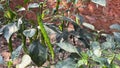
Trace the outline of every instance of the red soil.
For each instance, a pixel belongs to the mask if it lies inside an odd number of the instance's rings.
[[[87,7],[83,8],[78,8],[78,12],[85,17],[86,21],[86,22],[93,23],[91,24],[95,25],[96,29],[101,30],[106,30],[104,31],[108,32],[110,31],[109,27],[111,24],[118,23],[120,24],[120,0],[107,0],[107,6],[105,7],[100,6],[100,4],[97,8],[96,4],[92,3],[87,4]],[[23,0],[12,0],[12,2],[10,2],[10,6],[14,11],[15,9],[15,7],[19,5],[23,6],[27,6],[23,4]],[[26,16],[28,19],[36,20],[36,17],[34,12],[28,12]],[[56,3],[56,2],[52,0],[48,0],[47,7],[53,9],[55,7]],[[64,10],[65,9],[67,8],[70,7],[71,4],[64,2],[67,0],[62,0],[61,5],[65,6]],[[81,6],[81,2],[78,2],[79,3],[75,5],[77,6]],[[70,9],[73,10],[74,10],[74,8]],[[40,1],[42,0],[38,0]]]

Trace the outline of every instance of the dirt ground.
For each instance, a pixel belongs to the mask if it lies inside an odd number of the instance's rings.
[[[85,21],[89,23],[91,23],[95,25],[96,29],[102,30],[106,30],[104,31],[108,32],[110,31],[109,26],[114,23],[119,23],[120,25],[120,11],[119,13],[120,9],[120,0],[107,0],[107,6],[105,7],[103,7],[99,5],[98,6],[97,8],[96,4],[92,3],[93,2],[87,3],[87,4],[85,8],[78,8],[78,12],[85,17]],[[21,5],[23,6],[27,6],[23,4],[23,0],[12,0],[11,4],[10,2],[10,7],[13,9],[15,9],[15,6]],[[48,0],[47,7],[53,9],[55,7],[56,3],[56,2],[52,0]],[[30,19],[36,20],[36,18],[35,13],[31,12],[27,12],[29,13],[25,16]],[[69,8],[70,4],[65,2],[67,0],[62,0],[62,1],[61,5],[66,6],[64,7]],[[76,6],[80,6],[81,4],[79,1],[76,5]],[[41,1],[45,1],[43,0],[38,0]]]
[[[85,8],[78,8],[78,12],[83,16],[85,17],[85,21],[92,24],[96,27],[96,29],[100,30],[104,30],[104,31],[109,33],[111,30],[109,28],[110,25],[116,23],[120,24],[120,0],[107,0],[107,6],[105,7],[103,7],[99,5],[98,6],[97,8],[96,4],[92,3],[93,2],[87,3],[87,4]],[[9,60],[10,54],[7,52],[5,52],[9,49],[5,48],[7,47],[7,44],[3,38],[4,37],[0,37],[0,52],[4,57],[5,59],[6,57],[6,61]],[[27,6],[23,4],[23,0],[11,0],[10,5],[10,7],[14,10],[16,10],[15,6],[21,5],[26,7]],[[26,16],[28,19],[36,20],[36,17],[34,12],[28,12]],[[56,4],[57,3],[52,0],[48,0],[47,6],[48,5],[49,5],[48,8],[51,8],[55,7]],[[64,2],[65,0],[62,1],[65,3],[60,3],[65,6],[67,7],[65,8],[69,7],[70,4],[68,4],[65,2]],[[76,3],[76,6],[80,6],[81,4],[79,1],[77,5]],[[6,51],[2,51],[5,50],[6,50]],[[39,0],[41,1],[43,0]]]

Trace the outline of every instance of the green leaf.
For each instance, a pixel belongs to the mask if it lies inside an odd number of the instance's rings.
[[[90,58],[91,56],[92,58],[93,54],[92,50],[88,50],[87,53]]]
[[[82,58],[83,59],[88,59],[88,54],[84,52],[81,52]]]
[[[3,30],[3,34],[5,38],[7,41],[8,43],[9,41],[9,40],[13,33],[14,33],[20,29],[16,26],[16,21],[15,23],[11,23],[7,24]]]
[[[48,47],[52,57],[53,60],[54,58],[54,51],[52,47],[52,45],[49,38],[47,33],[44,27],[44,25],[42,21],[42,16],[38,14],[37,16],[37,20],[40,28],[40,30],[43,36]]]
[[[23,7],[22,7],[18,9],[17,12],[23,11],[27,10]]]
[[[71,44],[67,42],[61,42],[56,44],[62,49],[68,52],[73,53],[78,53],[79,55],[79,53],[76,47]]]
[[[104,66],[104,65],[108,65],[108,63],[107,58],[105,58],[99,57],[101,58],[94,56],[93,55],[92,59],[97,62]]]
[[[24,0],[24,2],[25,4],[29,2],[31,0]]]
[[[57,26],[54,24],[45,23],[44,26],[48,34],[57,33],[61,33],[61,32],[58,27],[59,26]]]
[[[74,0],[74,4],[77,4],[78,0]]]
[[[31,3],[28,5],[28,9],[33,8],[38,8],[39,6],[39,4],[37,3]]]
[[[101,53],[100,43],[95,41],[96,42],[92,42],[91,45],[91,46],[93,50],[94,55],[98,57],[100,57],[102,52]]]
[[[61,0],[57,0],[56,5],[56,7],[53,13],[54,14],[58,13],[58,11],[60,3]]]
[[[0,64],[4,64],[5,61],[4,61],[2,56],[0,54]]]
[[[120,66],[115,64],[111,64],[111,68],[120,68]]]
[[[21,63],[16,65],[16,68],[26,68],[26,66],[28,66],[32,61],[30,56],[28,55],[24,55],[22,58],[22,59]]]
[[[83,16],[79,15],[75,15],[77,19],[78,18],[80,20],[80,24],[81,24],[85,21],[84,20]],[[79,24],[78,22],[77,24]]]
[[[23,17],[19,18],[17,24],[16,24],[19,30],[22,23],[23,24],[22,18]]]
[[[61,20],[70,22],[74,27],[75,31],[79,28],[80,28],[78,24],[72,19],[68,17],[62,16],[60,16],[60,18]]]
[[[82,59],[80,60],[79,60],[77,65],[78,65],[79,68],[81,65],[87,65],[88,61],[87,59]]]
[[[112,64],[115,57],[115,54],[112,54],[111,56],[107,58],[108,63],[111,64]]]
[[[32,28],[33,29],[28,29],[23,31],[23,33],[26,37],[30,37],[30,38],[34,36],[36,32],[36,29]]]
[[[68,17],[62,16],[61,19],[69,22],[75,23],[76,22],[72,19]]]
[[[98,4],[102,6],[106,6],[107,3],[106,0],[91,0],[92,2]]]
[[[29,54],[32,60],[37,66],[41,66],[42,65],[46,62],[48,52],[47,54],[47,50],[46,47],[41,44],[40,43],[38,40],[33,41],[30,45],[29,50]]]
[[[104,49],[111,49],[115,47],[115,43],[113,42],[105,42],[101,44],[101,48]]]
[[[84,22],[82,25],[92,30],[95,30],[95,27],[91,24]]]
[[[113,32],[115,40],[119,42],[120,42],[120,32]]]
[[[100,43],[96,41],[95,41],[91,43],[91,46],[93,50],[100,49]]]
[[[120,59],[120,54],[116,54],[116,57],[119,61]]]
[[[16,14],[15,12],[9,9],[10,10],[5,11],[4,16],[9,19],[12,20],[15,18]]]
[[[98,51],[97,49],[93,51],[94,55],[97,55],[95,56],[100,57],[102,53],[103,52],[99,49]]]
[[[4,9],[1,3],[0,5],[0,11],[3,11]]]
[[[13,62],[11,60],[7,62],[7,68],[11,68],[13,64]]]
[[[77,68],[76,65],[75,61],[73,59],[69,58],[66,59],[62,61],[60,61],[57,63],[55,68]]]
[[[12,53],[11,58],[13,60],[19,57],[20,54],[22,49],[22,45],[18,46]]]
[[[78,0],[67,0],[67,3],[72,2],[75,4],[77,4]]]
[[[56,32],[52,29],[45,25],[44,26],[46,31],[48,35],[58,33]]]
[[[120,25],[118,24],[114,24],[109,27],[112,29],[120,30]]]
[[[3,33],[3,31],[6,26],[3,26],[0,30],[0,35],[4,34]]]

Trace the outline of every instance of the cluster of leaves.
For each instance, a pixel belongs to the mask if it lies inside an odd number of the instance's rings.
[[[59,11],[58,11],[60,7],[59,5],[61,1],[59,0],[57,0],[57,4],[56,5],[55,10],[53,10],[53,14],[52,21],[59,21],[63,22],[59,25],[51,24],[47,23],[43,23],[43,21],[45,17],[45,15],[49,14],[48,10],[46,8],[45,10],[46,4],[46,0],[43,2],[33,3],[29,3],[29,0],[24,0],[24,2],[29,4],[27,8],[21,7],[20,9],[15,12],[16,11],[13,11],[9,8],[5,9],[1,3],[0,6],[0,11],[1,9],[4,13],[3,19],[5,20],[4,23],[5,24],[0,30],[0,34],[4,36],[7,41],[9,49],[9,50],[11,53],[11,57],[12,61],[8,62],[8,67],[10,67],[12,63],[13,60],[19,57],[22,49],[23,49],[26,55],[23,56],[22,61],[20,64],[16,65],[16,68],[23,68],[30,64],[32,60],[37,66],[42,66],[46,61],[55,60],[55,57],[59,57],[56,55],[59,53],[65,52],[68,53],[67,58],[63,59],[64,57],[57,59],[59,60],[55,65],[54,64],[55,68],[92,68],[96,67],[107,68],[119,68],[120,56],[119,51],[120,43],[120,25],[116,24],[111,25],[110,28],[112,29],[116,29],[119,31],[117,32],[113,32],[113,35],[108,34],[104,33],[101,31],[96,30],[94,26],[88,23],[84,22],[83,17],[79,14],[74,14],[76,20],[72,19],[69,17],[62,15],[64,14],[59,14]],[[36,12],[37,20],[36,22],[39,22],[35,25],[31,24],[29,20],[26,20],[26,17],[25,19],[23,14],[23,16],[19,16],[16,12],[28,11],[33,11],[30,9],[35,9],[33,8],[38,8],[39,10],[37,14]],[[20,38],[22,41],[20,46],[19,44],[19,47],[14,50],[13,51],[12,43],[12,39],[11,41],[12,36],[14,33],[18,34],[21,38]],[[92,0],[92,2],[105,6],[106,5],[106,1],[104,0]],[[55,43],[51,43],[50,40],[49,35],[52,35],[50,34],[55,34]],[[74,30],[71,31],[67,30],[65,26],[69,25],[69,24],[73,25],[74,29],[73,27]],[[29,47],[26,46],[26,41],[27,37],[30,41],[29,43],[30,43]],[[1,55],[0,57],[0,64],[4,64],[5,63]],[[76,42],[81,42],[78,44],[83,43],[80,45],[76,44]],[[76,0],[72,2],[76,3],[78,1]],[[9,3],[10,2],[7,2],[7,6]]]

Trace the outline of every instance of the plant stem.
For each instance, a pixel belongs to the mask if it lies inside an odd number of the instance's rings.
[[[26,38],[22,33],[22,40],[23,48],[24,52],[28,54],[28,50],[26,46]]]
[[[54,15],[58,13],[59,6],[60,4],[60,0],[57,0],[56,8],[53,14]]]
[[[13,50],[11,37],[10,37],[8,45],[8,47],[11,54]]]
[[[22,24],[21,27],[21,32],[20,30],[22,38],[22,43],[24,52],[28,54],[28,50],[26,46],[26,37],[22,34],[24,33],[22,33],[25,28],[24,24]]]
[[[37,14],[37,20],[40,28],[41,34],[42,34],[45,41],[50,51],[52,58],[53,60],[54,58],[54,51],[52,47],[52,45],[49,38],[47,33],[44,27],[42,20],[42,14],[40,15],[41,14]]]

